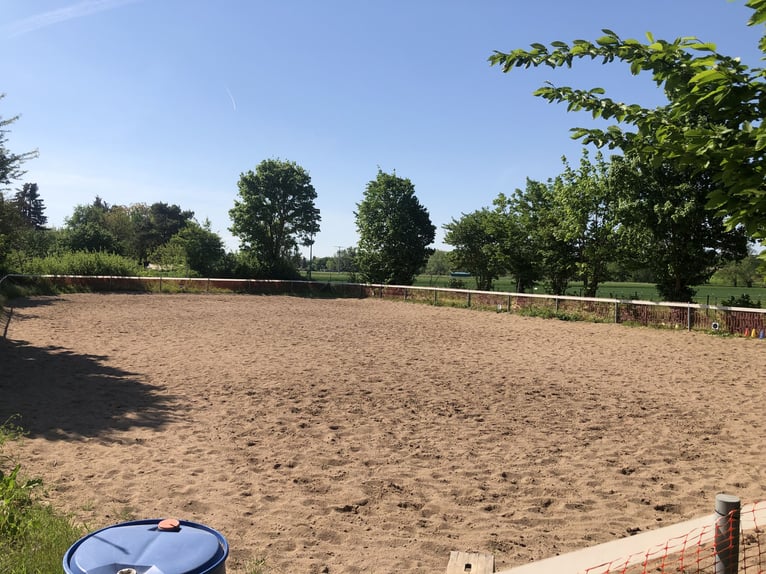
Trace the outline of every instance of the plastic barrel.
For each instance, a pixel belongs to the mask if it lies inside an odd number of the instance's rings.
[[[110,526],[86,535],[71,546],[63,558],[63,566],[65,574],[225,574],[225,562],[228,555],[228,543],[220,533],[207,526],[187,521],[171,519],[151,519],[127,522]]]

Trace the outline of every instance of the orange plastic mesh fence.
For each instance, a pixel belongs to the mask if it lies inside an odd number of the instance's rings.
[[[766,515],[766,501],[760,501],[742,510],[740,516],[740,530],[739,537],[735,537],[733,515],[728,516],[728,528],[722,535],[723,544],[717,549],[715,544],[716,524],[712,520],[710,525],[695,529],[682,536],[669,539],[665,543],[635,554],[591,567],[582,572],[589,574],[646,574],[653,573],[716,574],[716,556],[729,554],[739,538],[738,573],[757,574],[766,572],[766,525],[763,520]]]

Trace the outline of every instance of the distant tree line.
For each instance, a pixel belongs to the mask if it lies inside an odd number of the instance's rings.
[[[444,224],[445,243],[453,247],[449,254],[431,249],[436,231],[410,180],[381,170],[368,183],[354,213],[359,244],[308,262],[299,250],[313,245],[322,222],[309,172],[294,162],[268,158],[240,175],[237,198],[229,212],[232,232],[240,241],[238,252],[228,253],[207,220],[196,220],[193,212],[163,202],[111,205],[98,196],[88,205],[77,205],[60,230],[46,227],[45,207],[36,183],[24,183],[13,192],[9,186],[24,179],[23,164],[37,155],[36,151],[15,154],[7,148],[8,127],[18,118],[0,119],[0,273],[44,268],[43,261],[62,258],[66,253],[105,253],[146,266],[204,276],[280,278],[298,277],[300,269],[341,271],[366,282],[411,284],[420,271],[437,274],[458,270],[471,273],[478,289],[491,289],[497,277],[511,275],[519,292],[543,282],[552,293],[563,294],[574,280],[582,284],[585,296],[594,296],[604,281],[630,279],[654,282],[664,300],[689,301],[694,295],[694,286],[707,282],[716,271],[736,284],[750,285],[758,272],[752,246],[766,237],[765,132],[761,102],[766,101],[766,80],[763,72],[715,51],[715,46],[687,37],[668,42],[648,36],[646,44],[606,30],[596,41],[554,42],[492,55],[489,62],[505,71],[532,66],[567,67],[582,58],[626,63],[634,74],[649,72],[670,103],[653,109],[613,101],[599,88],[586,90],[546,85],[534,94],[616,123],[605,129],[576,128],[573,134],[585,143],[616,150],[610,158],[584,150],[576,168],[564,158],[562,172],[545,181],[527,180],[525,188],[497,196],[491,204]],[[766,23],[766,0],[747,0],[753,14],[750,25]],[[759,46],[766,55],[766,35]]]

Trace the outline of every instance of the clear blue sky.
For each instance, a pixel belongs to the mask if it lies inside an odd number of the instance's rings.
[[[498,194],[524,187],[526,178],[545,180],[561,172],[561,155],[578,162],[581,145],[570,140],[569,127],[591,124],[589,118],[531,96],[544,81],[587,88],[602,86],[615,99],[649,105],[662,104],[662,95],[648,76],[631,77],[621,64],[576,66],[571,70],[515,70],[507,75],[486,63],[493,50],[506,51],[536,42],[597,38],[602,28],[643,40],[647,31],[666,39],[691,35],[717,44],[720,51],[760,67],[757,41],[763,30],[745,26],[750,13],[741,0],[375,0],[0,0],[0,71],[0,117],[21,116],[9,133],[9,148],[16,152],[38,149],[41,156],[27,164],[26,182],[38,182],[50,225],[61,227],[76,205],[91,203],[97,194],[110,204],[167,202],[193,211],[199,221],[209,220],[231,250],[239,245],[227,229],[240,175],[268,157],[295,161],[310,173],[322,219],[313,254],[323,256],[358,242],[353,212],[379,167],[410,179],[438,229],[436,247],[444,248],[442,226],[460,215],[489,205]]]

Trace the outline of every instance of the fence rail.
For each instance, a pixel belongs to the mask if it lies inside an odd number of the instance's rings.
[[[563,318],[672,328],[677,329],[714,331],[757,338],[766,338],[766,309],[757,309],[688,303],[657,302],[619,299],[471,290],[434,287],[307,281],[206,278],[96,276],[54,275],[24,275],[12,274],[0,278],[0,284],[9,279],[19,282],[46,282],[59,288],[98,291],[161,291],[228,292],[254,294],[282,294],[315,297],[369,297],[515,313],[534,314]]]

